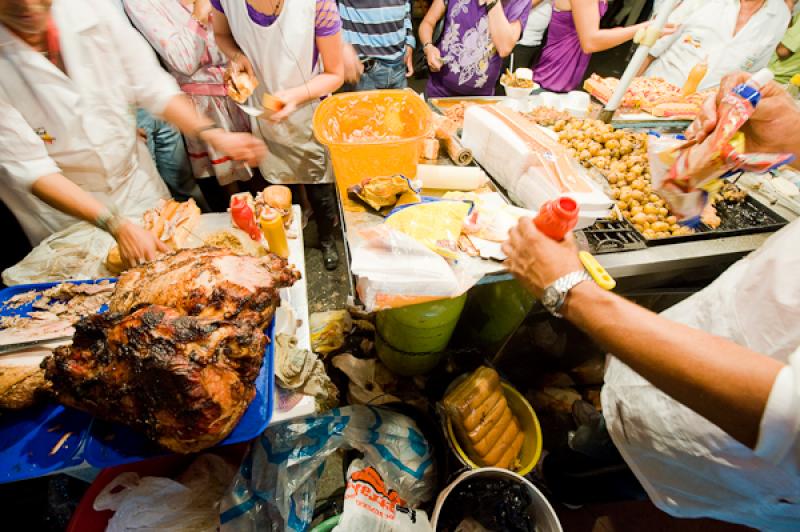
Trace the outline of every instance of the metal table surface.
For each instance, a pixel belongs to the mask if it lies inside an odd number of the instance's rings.
[[[614,278],[620,281],[642,281],[644,277],[655,279],[676,276],[683,272],[700,268],[717,268],[721,270],[762,245],[772,233],[753,234],[671,244],[660,244],[643,249],[596,255],[598,260]],[[369,212],[355,212],[342,210],[339,202],[345,235],[346,251],[348,270],[351,263],[351,255],[361,242],[359,231],[382,223],[383,217]],[[484,274],[478,285],[510,280],[511,276],[500,261],[465,256],[462,260],[472,261],[471,267]],[[749,192],[763,204],[790,222],[797,218],[797,214],[778,205],[771,204],[770,198],[761,194],[752,188],[754,181],[746,176],[739,181],[739,185],[748,188]],[[490,180],[493,190],[497,191],[509,202],[507,195],[494,181]],[[350,294],[356,297],[353,275],[349,273]],[[437,164],[452,164],[444,153]],[[498,100],[504,97],[470,98],[476,100]],[[462,100],[466,98],[442,98],[441,100]],[[662,122],[659,126],[668,128],[671,124]],[[435,101],[430,104],[436,110]]]

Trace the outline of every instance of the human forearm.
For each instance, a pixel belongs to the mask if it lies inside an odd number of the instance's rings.
[[[94,224],[98,217],[108,209],[92,195],[61,174],[50,174],[41,177],[33,183],[31,191],[37,198],[59,211],[84,221]]]
[[[488,14],[489,33],[493,43],[499,55],[504,58],[510,55],[519,40],[521,32],[521,24],[519,21],[509,22],[503,10],[502,2],[498,0],[490,10]]]
[[[586,281],[573,289],[567,300],[565,317],[576,325],[655,386],[715,424],[739,441],[752,448],[756,445],[761,419],[775,379],[783,365],[777,361],[759,354],[727,340],[670,321]]]
[[[234,60],[238,55],[243,53],[241,49],[231,35],[220,35],[215,33],[215,41],[218,47],[229,60]]]
[[[582,33],[579,30],[579,38],[582,50],[586,53],[594,53],[610,49],[633,39],[637,31],[642,27],[646,27],[648,23],[643,23],[627,27],[619,27],[607,29],[596,29],[598,30]]]
[[[642,76],[644,73],[655,60],[656,59],[655,57],[651,55],[647,55],[644,61],[637,74],[637,76]]]
[[[418,31],[421,46],[425,45],[432,42],[433,32],[435,23],[428,22],[427,16],[420,24]]]
[[[190,99],[184,93],[173,97],[169,102],[163,113],[164,119],[176,126],[182,132],[187,135],[196,136],[200,130],[210,127],[214,122],[209,118],[199,113]]]

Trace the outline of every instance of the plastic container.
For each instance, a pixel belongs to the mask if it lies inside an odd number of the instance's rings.
[[[270,208],[259,217],[259,225],[264,237],[268,244],[269,251],[283,258],[288,258],[289,254],[289,248],[285,229],[282,216]]]
[[[556,513],[544,495],[529,481],[519,475],[500,468],[482,468],[463,472],[439,494],[437,499],[431,519],[431,524],[434,531],[438,531],[438,520],[447,499],[452,492],[459,484],[468,479],[473,479],[477,477],[489,479],[501,478],[510,479],[517,482],[525,487],[531,498],[532,502],[528,510],[531,516],[535,520],[537,532],[562,532],[563,530]]]
[[[543,204],[533,222],[536,226],[538,230],[552,239],[559,241],[563,240],[564,236],[574,228],[578,220],[579,209],[577,203],[572,198],[566,197],[562,197]]]
[[[504,87],[506,96],[515,99],[522,99],[526,98],[531,95],[532,92],[539,88],[538,84],[534,84],[534,86],[529,88],[519,87],[513,87],[503,84],[502,86]]]
[[[535,302],[535,298],[514,279],[506,281],[478,285],[470,289],[468,299],[458,328],[475,344],[482,347],[488,347],[493,346],[503,341],[516,330],[531,310]]]
[[[419,353],[409,353],[393,348],[378,332],[375,336],[375,345],[378,356],[385,366],[391,370],[395,374],[403,376],[414,376],[426,374],[433,370],[441,361],[443,354],[441,351],[437,352]]]
[[[443,351],[447,346],[460,317],[467,297],[466,293],[456,298],[441,300],[382,311],[378,313],[376,320],[377,331],[390,346],[397,350],[409,353],[434,353]]]
[[[357,184],[365,178],[400,174],[408,178],[415,178],[423,138],[431,125],[431,110],[420,96],[409,90],[384,90],[337,94],[323,100],[314,114],[313,127],[317,140],[329,149],[336,181],[344,209],[352,211],[363,211],[364,207],[350,200],[347,194],[348,187]],[[392,139],[353,142],[347,138],[357,132],[366,130],[375,135],[390,135]]]
[[[537,417],[531,405],[515,388],[506,382],[501,382],[503,392],[509,407],[520,424],[521,429],[525,436],[519,458],[520,466],[515,472],[524,476],[531,472],[540,459],[542,450],[542,437],[541,428]],[[460,444],[454,430],[450,419],[445,416],[444,423],[447,441],[459,461],[464,465],[472,469],[477,469],[481,467],[470,458]],[[468,376],[464,375],[453,381],[448,390]]]
[[[693,94],[696,92],[699,85],[705,77],[708,71],[708,57],[694,66],[690,72],[684,85],[681,90],[681,96],[687,96]]]

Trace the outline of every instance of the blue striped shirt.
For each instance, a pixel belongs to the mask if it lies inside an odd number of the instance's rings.
[[[415,41],[412,28],[410,0],[339,0],[338,2],[342,25],[343,38],[355,48],[360,57],[378,59],[390,62],[401,60],[404,55],[406,45],[414,47]]]

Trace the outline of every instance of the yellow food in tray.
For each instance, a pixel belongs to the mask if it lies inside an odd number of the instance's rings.
[[[482,366],[447,394],[443,401],[444,408],[453,426],[460,444],[466,451],[470,459],[481,466],[515,469],[518,464],[525,436],[521,429],[519,422],[509,407],[504,394],[499,376],[495,370]]]

